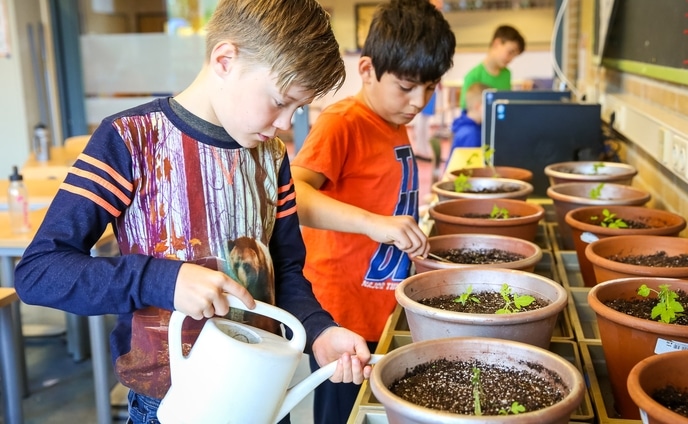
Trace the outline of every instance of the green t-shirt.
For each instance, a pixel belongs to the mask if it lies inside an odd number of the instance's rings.
[[[499,90],[511,90],[511,74],[508,68],[503,68],[497,76],[490,75],[486,69],[483,63],[481,62],[467,73],[463,81],[460,99],[460,106],[462,111],[466,109],[466,104],[465,93],[472,84],[478,82]]]

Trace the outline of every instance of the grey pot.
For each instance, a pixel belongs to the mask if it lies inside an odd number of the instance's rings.
[[[384,406],[389,424],[473,424],[482,423],[529,424],[567,424],[573,411],[580,405],[586,389],[582,375],[573,365],[560,356],[541,348],[522,343],[490,338],[459,337],[431,340],[409,344],[396,349],[384,356],[374,367],[369,381],[371,390],[375,397]],[[388,388],[394,381],[404,376],[408,370],[416,366],[442,358],[461,361],[477,359],[485,363],[512,367],[537,374],[562,390],[566,395],[562,401],[544,409],[513,415],[487,416],[461,415],[422,407],[397,397]]]
[[[568,302],[567,292],[561,285],[545,277],[533,273],[516,270],[495,268],[466,268],[429,271],[409,277],[400,283],[395,290],[395,295],[398,302],[404,309],[413,342],[418,341],[460,336],[467,337],[489,337],[522,342],[545,348],[549,346],[559,313],[565,308]],[[508,284],[515,293],[539,297],[550,304],[536,310],[507,314],[488,314],[466,313],[442,310],[419,303],[418,300],[443,295],[461,295],[471,284],[473,292],[490,291],[499,291],[504,283]]]

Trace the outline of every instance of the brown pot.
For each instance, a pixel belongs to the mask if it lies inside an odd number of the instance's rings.
[[[463,175],[467,175],[471,177],[491,177],[513,179],[528,182],[532,181],[533,176],[532,171],[522,168],[503,166],[497,166],[493,167],[465,168],[451,171],[451,174],[456,177]]]
[[[590,191],[597,187],[600,183],[575,182],[555,185],[547,188],[547,196],[552,199],[557,217],[558,229],[564,250],[574,250],[574,245],[570,227],[565,223],[565,216],[570,210],[587,206],[605,206],[618,205],[641,206],[650,200],[650,194],[642,190],[629,186],[619,184],[605,183],[602,189],[600,198],[596,199],[590,198]]]
[[[607,259],[614,255],[641,255],[654,254],[660,251],[665,251],[668,256],[675,256],[688,253],[688,239],[677,237],[668,237],[648,235],[625,235],[605,238],[589,244],[585,250],[586,257],[592,264],[597,283],[620,278],[645,277],[688,278],[688,267],[656,267],[627,264]]]
[[[533,186],[526,182],[517,180],[502,178],[486,178],[470,177],[468,180],[473,190],[506,188],[515,189],[515,191],[491,193],[476,193],[456,192],[454,188],[454,181],[445,181],[437,182],[432,185],[432,192],[436,194],[440,201],[462,198],[493,199],[502,198],[506,198],[522,200],[526,200],[527,196],[533,191]]]
[[[681,390],[688,390],[688,350],[669,352],[651,356],[642,360],[632,368],[627,381],[627,386],[630,396],[639,409],[643,422],[649,424],[688,424],[688,418],[671,410],[653,399],[652,395],[656,390],[671,386]]]
[[[535,267],[542,257],[542,249],[534,243],[518,238],[497,235],[481,234],[449,234],[451,235],[435,236],[429,238],[430,252],[436,254],[442,251],[450,249],[498,249],[523,255],[524,259],[512,262],[476,265],[444,262],[430,257],[425,258],[419,257],[412,258],[416,274],[438,269],[459,269],[471,267],[516,269],[533,272]]]
[[[672,290],[681,289],[688,292],[688,281],[684,280],[646,277],[648,278],[626,278],[611,280],[597,285],[589,290],[588,303],[596,315],[599,332],[617,412],[625,419],[640,419],[639,409],[630,397],[627,387],[627,379],[632,368],[640,361],[655,354],[656,349],[666,345],[668,340],[688,344],[688,332],[685,326],[670,324],[634,317],[605,306],[604,302],[616,299],[626,299],[639,298],[635,291],[643,284],[657,291],[660,284],[669,284]],[[669,240],[674,238],[664,238]]]
[[[519,238],[534,242],[537,233],[539,221],[544,217],[544,208],[539,205],[521,200],[507,199],[455,199],[437,203],[429,208],[429,214],[433,218],[438,235],[469,233],[493,234]],[[465,214],[490,214],[494,206],[507,209],[511,218],[503,219],[479,218],[466,217]]]
[[[502,423],[525,424],[529,423],[568,424],[571,415],[582,401],[585,389],[583,377],[573,365],[563,358],[544,349],[521,343],[497,339],[483,338],[461,338],[440,339],[413,343],[398,348],[385,355],[374,367],[369,381],[372,393],[383,404],[389,424],[423,424],[438,423],[455,424]],[[560,388],[565,397],[561,402],[541,410],[506,416],[484,416],[462,415],[422,407],[397,397],[388,388],[392,383],[405,375],[408,369],[443,358],[450,360],[465,361],[477,359],[488,364],[507,366],[537,374]]]
[[[597,283],[592,264],[585,255],[585,248],[592,240],[621,235],[644,235],[677,236],[686,226],[686,220],[680,215],[663,210],[634,206],[590,206],[575,209],[568,212],[565,216],[565,221],[571,229],[572,238],[577,255],[581,273],[585,286],[592,287]],[[650,227],[645,229],[615,228],[603,227],[597,224],[592,223],[591,217],[598,217],[598,221],[602,219],[604,208],[626,222],[633,221],[642,223]]]
[[[396,300],[404,309],[413,341],[459,336],[468,337],[491,337],[522,342],[546,348],[549,346],[559,313],[564,309],[568,302],[567,292],[561,285],[545,277],[532,273],[515,270],[491,268],[467,268],[450,270],[437,270],[409,277],[400,283],[395,290]],[[420,299],[445,295],[460,295],[465,292],[468,286],[472,286],[473,292],[499,291],[504,283],[508,284],[514,292],[540,298],[549,304],[541,308],[529,311],[507,314],[488,314],[466,313],[443,310],[418,303]]]
[[[572,161],[552,164],[544,168],[544,172],[548,177],[551,186],[564,183],[573,182],[607,182],[626,185],[630,185],[637,171],[633,166],[627,164],[614,162],[586,161]],[[595,171],[595,165],[602,164],[604,165]]]

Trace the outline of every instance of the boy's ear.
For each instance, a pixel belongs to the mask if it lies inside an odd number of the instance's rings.
[[[213,49],[210,56],[210,67],[219,75],[226,75],[236,63],[238,52],[237,46],[230,42],[225,41],[217,44]]]
[[[363,56],[359,59],[358,66],[358,70],[364,84],[370,81],[376,77],[374,68],[372,63],[372,59],[367,56]]]

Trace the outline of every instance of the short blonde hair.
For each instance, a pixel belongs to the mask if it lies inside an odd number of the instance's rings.
[[[206,46],[206,58],[210,57],[212,50],[219,42],[230,41],[237,46],[241,58],[250,65],[266,65],[277,77],[278,87],[285,93],[293,83],[315,92],[315,97],[319,97],[330,91],[340,88],[345,78],[345,67],[331,27],[329,14],[314,0],[221,0],[217,6],[207,25]]]
[[[470,85],[467,89],[465,98],[466,100],[466,109],[471,109],[475,108],[478,104],[482,103],[482,94],[485,89],[489,89],[491,87],[482,83],[477,82]]]

